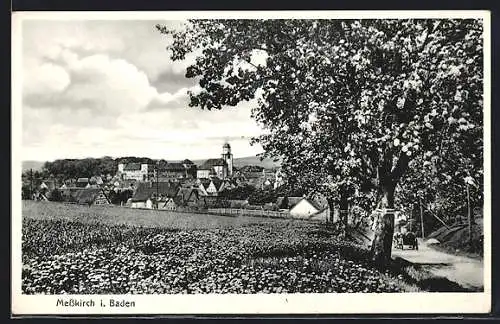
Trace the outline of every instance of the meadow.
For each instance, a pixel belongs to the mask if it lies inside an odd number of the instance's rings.
[[[397,273],[379,270],[369,265],[366,249],[346,239],[340,239],[334,229],[319,223],[290,219],[271,219],[242,216],[234,217],[147,210],[137,210],[111,206],[79,206],[48,202],[23,201],[22,288],[24,294],[140,294],[267,293],[388,292],[419,291],[417,287],[407,283]]]

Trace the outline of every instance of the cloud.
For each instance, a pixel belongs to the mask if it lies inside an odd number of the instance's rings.
[[[151,81],[151,84],[160,92],[174,92],[181,88],[188,88],[193,86],[197,84],[198,80],[194,78],[186,78],[184,73],[178,74],[174,73],[170,71],[165,71],[158,75],[156,79]]]
[[[67,88],[70,83],[70,77],[66,70],[59,65],[48,63],[44,63],[39,65],[35,63],[28,63],[23,72],[23,90],[25,93],[30,95],[35,94],[48,94],[50,95],[61,92]]]
[[[173,93],[166,92],[159,94],[151,100],[146,108],[148,110],[173,109],[183,107],[188,107],[189,97],[189,92],[196,93],[202,89],[197,85],[193,85],[195,86],[182,88]]]
[[[165,39],[153,29],[156,22],[147,21],[30,21],[23,28],[23,98],[22,117],[24,158],[37,160],[108,155],[113,156],[136,155],[174,159],[211,157],[220,155],[221,146],[225,140],[230,140],[236,156],[252,155],[260,152],[259,148],[248,146],[249,137],[258,135],[260,130],[250,116],[251,102],[217,111],[205,111],[195,107],[189,107],[187,90],[198,90],[197,80],[184,78],[186,67],[193,62],[195,53],[185,61],[172,63],[165,49]]]
[[[59,56],[52,59],[62,62],[65,66],[56,65],[51,63],[44,63],[37,69],[25,69],[25,80],[32,80],[25,83],[25,90],[24,97],[25,103],[33,107],[50,107],[54,109],[64,109],[70,107],[74,109],[89,109],[105,115],[118,115],[127,111],[138,111],[146,107],[158,94],[157,90],[151,86],[145,73],[132,64],[122,59],[112,59],[103,54],[97,54],[81,58],[68,50],[59,52]]]

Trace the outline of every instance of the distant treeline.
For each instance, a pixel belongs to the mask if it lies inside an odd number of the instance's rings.
[[[45,162],[41,170],[39,171],[34,171],[33,178],[38,179],[50,177],[54,177],[60,180],[97,176],[115,175],[117,171],[119,163],[141,163],[154,164],[159,161],[160,168],[170,162],[163,159],[159,160],[160,161],[145,157],[137,157],[133,156],[114,158],[107,156],[100,158],[70,159],[60,159],[50,162]],[[261,172],[264,168],[260,166],[252,165],[247,165],[239,169],[244,172]],[[29,170],[24,172],[23,177],[29,177]],[[189,160],[185,159],[182,163],[194,163]]]
[[[147,163],[152,164],[156,162],[150,158],[138,157],[123,157],[114,159],[111,157],[105,157],[101,158],[69,159],[61,159],[50,162],[45,162],[45,163],[41,171],[41,176],[53,176],[57,178],[64,179],[83,177],[90,177],[98,175],[112,175],[116,174],[118,165],[120,163]]]

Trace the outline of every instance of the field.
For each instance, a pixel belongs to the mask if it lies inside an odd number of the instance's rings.
[[[137,294],[216,293],[378,292],[417,291],[416,287],[407,284],[396,274],[380,272],[365,261],[367,251],[354,244],[338,238],[333,231],[322,224],[297,220],[215,216],[97,206],[87,207],[45,202],[23,201],[23,235],[22,239],[23,281],[22,289],[25,294]]]

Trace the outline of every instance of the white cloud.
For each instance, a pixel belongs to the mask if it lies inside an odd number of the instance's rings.
[[[84,99],[98,101],[102,102],[107,112],[137,111],[143,109],[151,100],[157,96],[157,92],[155,88],[151,86],[145,73],[139,70],[135,66],[124,60],[120,59],[111,59],[105,55],[99,54],[90,56],[76,62],[69,68],[71,72],[85,77],[87,82],[78,84],[68,90],[68,95],[78,100]]]
[[[23,87],[24,92],[28,94],[47,94],[49,95],[60,92],[67,88],[70,83],[70,76],[64,68],[58,65],[50,63],[37,64],[34,62],[29,62],[23,70],[23,78],[24,82]]]

